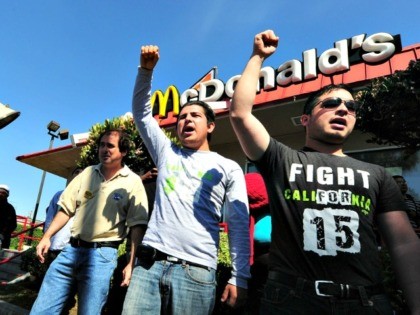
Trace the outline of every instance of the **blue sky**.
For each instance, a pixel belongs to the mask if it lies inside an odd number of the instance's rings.
[[[155,72],[154,89],[164,89],[173,83],[182,92],[214,66],[218,66],[218,78],[224,81],[241,72],[250,54],[254,35],[266,29],[273,29],[280,38],[279,50],[265,64],[275,67],[290,59],[300,59],[304,50],[316,48],[319,53],[332,47],[334,42],[364,33],[368,35],[380,32],[401,35],[403,47],[420,42],[419,0],[394,1],[382,0],[340,2],[331,0],[307,1],[254,0],[170,1],[111,1],[107,0],[75,1],[46,0],[42,1],[0,1],[0,102],[20,111],[21,115],[17,120],[0,131],[0,184],[9,184],[11,191],[9,199],[20,215],[32,215],[43,171],[15,160],[17,156],[47,149],[49,144],[46,126],[51,119],[57,121],[72,134],[87,132],[91,125],[130,112],[132,90],[137,68],[139,48],[143,43],[160,45],[161,59]],[[43,220],[46,207],[54,193],[65,187],[65,180],[47,173],[37,219]],[[70,140],[63,141],[55,140],[54,147],[69,144]]]

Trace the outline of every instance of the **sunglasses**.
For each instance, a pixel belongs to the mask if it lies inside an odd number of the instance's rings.
[[[319,104],[321,104],[321,108],[329,109],[331,110],[336,108],[342,104],[343,103],[346,107],[349,113],[355,115],[355,114],[359,107],[359,103],[353,100],[344,100],[338,97],[330,97],[332,98],[327,98],[318,102],[315,106]]]

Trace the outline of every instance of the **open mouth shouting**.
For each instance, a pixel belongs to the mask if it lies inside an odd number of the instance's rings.
[[[344,130],[347,125],[347,120],[344,118],[340,117],[336,117],[331,120],[330,119],[330,124],[333,129],[340,130]]]
[[[191,135],[195,132],[195,129],[193,125],[191,124],[186,126],[182,129],[182,135],[185,137],[187,137]]]

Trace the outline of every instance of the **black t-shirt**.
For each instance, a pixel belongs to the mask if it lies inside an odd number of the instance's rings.
[[[392,177],[382,167],[356,160],[350,157],[337,156],[306,150],[293,150],[271,138],[269,147],[262,158],[255,163],[264,178],[269,196],[272,219],[272,239],[270,255],[270,269],[300,276],[310,280],[329,280],[339,283],[362,285],[371,285],[381,282],[378,248],[374,227],[376,215],[384,212],[404,209],[404,204],[400,191]]]
[[[2,247],[5,248],[9,248],[10,244],[11,234],[16,228],[17,226],[17,222],[16,213],[14,208],[11,204],[6,201],[1,203],[0,204],[0,234],[2,234],[4,238],[2,242]]]

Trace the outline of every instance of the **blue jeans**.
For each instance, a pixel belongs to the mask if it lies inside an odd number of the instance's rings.
[[[271,280],[267,280],[262,301],[261,302],[260,314],[268,315],[275,314],[288,314],[292,315],[305,314],[320,314],[325,315],[332,314],[336,315],[347,314],[370,315],[378,314],[385,315],[392,315],[393,311],[387,297],[382,294],[369,297],[369,305],[364,306],[361,299],[354,299],[350,300],[324,297],[320,297],[303,291],[299,286],[293,288]]]
[[[216,280],[216,273],[214,269],[210,269],[182,264],[176,264],[164,260],[147,263],[142,261],[134,268],[130,284],[125,299],[123,311],[123,315],[138,314],[157,315],[164,314],[179,315],[198,315],[211,314],[215,302]]]
[[[45,276],[39,293],[30,313],[31,315],[42,314],[59,314],[63,308],[70,295],[73,294],[72,287],[77,286],[78,302],[78,314],[89,315],[99,315],[108,295],[110,280],[117,263],[117,249],[107,247],[103,247],[94,249],[86,248],[77,248],[67,245],[50,266]]]

